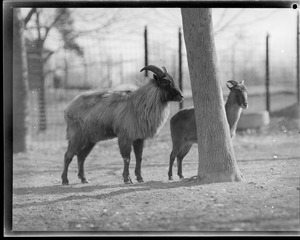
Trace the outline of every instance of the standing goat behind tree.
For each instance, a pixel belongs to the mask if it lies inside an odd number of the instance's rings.
[[[65,111],[65,118],[67,125],[67,130],[68,148],[64,158],[64,167],[62,175],[62,184],[66,186],[69,182],[67,177],[68,167],[74,156],[77,155],[78,165],[78,175],[82,183],[88,183],[84,174],[84,161],[91,151],[97,142],[117,137],[120,151],[124,163],[123,178],[125,183],[132,183],[129,174],[129,169],[131,149],[133,147],[136,159],[135,173],[138,182],[144,182],[141,173],[141,169],[142,153],[145,139],[153,138],[158,132],[165,122],[169,113],[168,103],[171,101],[182,101],[183,97],[181,92],[171,76],[168,73],[165,67],[159,68],[153,65],[149,65],[140,70],[148,70],[154,72],[153,77],[145,84],[134,91],[119,91],[86,93],[79,96],[72,101]]]
[[[209,8],[181,8],[183,28],[192,91],[197,128],[198,152],[198,172],[195,180],[202,184],[221,182],[243,181],[244,177],[238,167],[228,126],[225,114],[221,83],[218,76],[217,57],[213,32],[212,10]]]
[[[197,135],[196,122],[194,108],[190,108],[181,110],[174,115],[170,120],[170,125],[171,135],[173,147],[170,156],[169,169],[168,174],[169,180],[173,180],[172,171],[173,164],[176,157],[177,157],[177,173],[180,179],[184,178],[182,174],[182,164],[183,158],[187,155],[191,148],[194,143],[197,143]],[[239,83],[230,79],[226,84],[230,91],[225,106],[226,115],[230,131],[231,138],[234,138],[236,131],[237,124],[239,120],[242,109],[246,109],[248,107],[247,96],[247,90],[244,84],[244,80]]]

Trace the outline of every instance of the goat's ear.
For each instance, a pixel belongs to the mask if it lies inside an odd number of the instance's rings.
[[[226,84],[229,89],[230,89],[236,85],[237,85],[237,82],[233,80],[230,80],[229,82],[228,80]]]

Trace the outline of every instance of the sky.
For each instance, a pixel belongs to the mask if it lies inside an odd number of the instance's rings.
[[[113,8],[100,9],[94,8],[72,9],[75,28],[82,32],[77,42],[81,44],[89,56],[90,61],[101,61],[99,58],[105,56],[113,61],[117,61],[121,60],[130,62],[130,59],[136,58],[143,59],[143,37],[144,27],[147,26],[150,45],[154,49],[150,49],[150,52],[155,53],[160,61],[158,64],[163,64],[170,65],[170,55],[177,51],[178,45],[178,29],[182,27],[180,8],[123,8],[119,9]],[[258,9],[254,8],[232,9],[212,8],[215,42],[219,64],[228,71],[224,76],[225,79],[232,75],[232,61],[235,61],[236,69],[246,66],[248,59],[253,62],[254,68],[260,68],[260,74],[262,77],[264,69],[258,65],[262,65],[265,57],[265,43],[266,33],[270,34],[270,44],[273,67],[277,64],[284,66],[289,64],[293,66],[296,54],[296,22],[297,10],[292,9],[275,9],[270,8]],[[51,31],[45,45],[48,48],[54,50],[62,46],[62,42],[56,40],[60,37],[55,31]],[[124,63],[124,71],[129,69],[129,64]],[[133,66],[131,71],[135,71],[140,66]],[[22,11],[25,16],[28,9]],[[99,28],[98,32],[90,30]],[[101,59],[106,62],[108,59]]]
[[[259,36],[264,35],[268,32],[272,36],[272,40],[275,45],[281,46],[282,44],[289,45],[295,44],[296,34],[296,10],[290,9],[274,9],[270,8],[258,9],[251,8],[237,9],[230,9],[212,8],[214,28],[216,32],[216,39],[234,35],[241,32],[244,34],[252,36]],[[76,8],[74,12],[75,25],[78,30],[86,30],[96,28],[106,23],[104,19],[109,19],[113,14],[117,15],[115,19],[118,24],[110,25],[110,28],[115,28],[115,32],[112,30],[109,34],[114,34],[131,32],[134,34],[140,31],[138,30],[146,25],[158,31],[163,31],[167,33],[171,32],[171,29],[176,29],[182,27],[180,8],[137,8],[109,9],[84,8],[84,9]],[[24,15],[29,10],[24,10]],[[122,25],[122,29],[117,27]],[[51,45],[50,39],[48,45]],[[218,31],[224,27],[222,31]],[[52,32],[52,35],[56,34]]]

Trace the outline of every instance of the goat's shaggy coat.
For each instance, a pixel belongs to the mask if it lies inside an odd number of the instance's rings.
[[[162,102],[162,92],[156,87],[153,78],[148,83],[135,91],[123,91],[101,92],[86,93],[79,96],[65,109],[65,119],[67,123],[74,122],[78,123],[82,132],[82,142],[87,141],[95,143],[99,141],[115,137],[120,135],[132,140],[152,138],[158,133],[159,128],[167,119],[169,112],[168,102]],[[67,128],[67,139],[70,139],[70,135],[72,130]]]
[[[141,170],[142,152],[145,139],[153,138],[157,134],[169,115],[168,101],[180,101],[183,99],[182,94],[165,68],[163,66],[163,71],[155,66],[149,65],[141,70],[149,70],[154,72],[154,78],[149,80],[147,83],[134,91],[91,92],[83,94],[74,99],[66,109],[64,115],[67,125],[67,138],[69,141],[68,149],[65,155],[64,168],[62,176],[62,184],[68,184],[67,174],[69,165],[74,155],[77,155],[78,161],[78,176],[83,183],[87,183],[84,173],[83,167],[85,159],[97,142],[117,137],[120,150],[124,163],[123,179],[125,183],[132,183],[129,174],[129,169],[131,146],[133,147],[136,158],[136,163],[135,174],[139,182],[143,181],[141,174]]]

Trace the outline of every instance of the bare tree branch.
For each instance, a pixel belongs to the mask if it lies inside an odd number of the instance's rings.
[[[264,20],[268,18],[272,15],[278,11],[277,9],[264,16],[262,16],[258,17],[253,20],[247,22],[237,23],[233,23],[231,22],[235,21],[238,17],[245,9],[242,9],[242,10],[238,12],[222,26],[218,27],[220,24],[225,15],[225,11],[223,12],[221,17],[218,22],[215,26],[217,28],[214,32],[215,36],[216,35],[223,31],[228,27],[245,27],[249,25],[254,24],[260,21]]]
[[[104,34],[117,28],[120,29],[123,25],[127,25],[131,23],[128,23],[134,20],[132,19],[136,19],[135,16],[137,17],[141,15],[141,13],[136,13],[134,17],[132,11],[127,13],[126,10],[122,9],[118,9],[112,12],[110,10],[109,13],[106,9],[103,11],[96,12],[94,11],[88,12],[89,14],[82,12],[74,10],[72,10],[72,13],[77,17],[77,21],[80,20],[80,22],[86,22],[97,23],[94,28],[77,30],[78,34],[78,35],[93,34]]]
[[[36,8],[32,8],[27,15],[24,20],[24,27],[26,27],[26,25],[29,21],[34,13],[36,12]]]
[[[228,11],[228,9],[224,9],[221,16],[218,21],[215,25],[214,27],[216,30],[219,26],[219,24],[220,26],[223,20],[226,15],[226,14]]]
[[[48,34],[51,29],[61,17],[61,15],[57,15],[53,22],[47,27],[46,28],[45,32],[44,39],[45,40]]]
[[[268,18],[275,13],[279,11],[277,8],[276,10],[274,10],[268,14],[269,15],[259,17],[254,19],[254,20],[238,24],[232,24],[232,26],[245,26],[253,24],[258,22],[259,21],[260,21],[264,20]]]
[[[54,52],[55,51],[48,51],[44,53],[45,55],[43,58],[43,62],[46,62],[51,56]]]
[[[238,18],[238,16],[242,14],[242,11],[243,13],[245,9],[243,9],[238,12],[232,17],[222,26],[218,29],[214,31],[214,35],[216,35],[228,27],[232,22]]]

